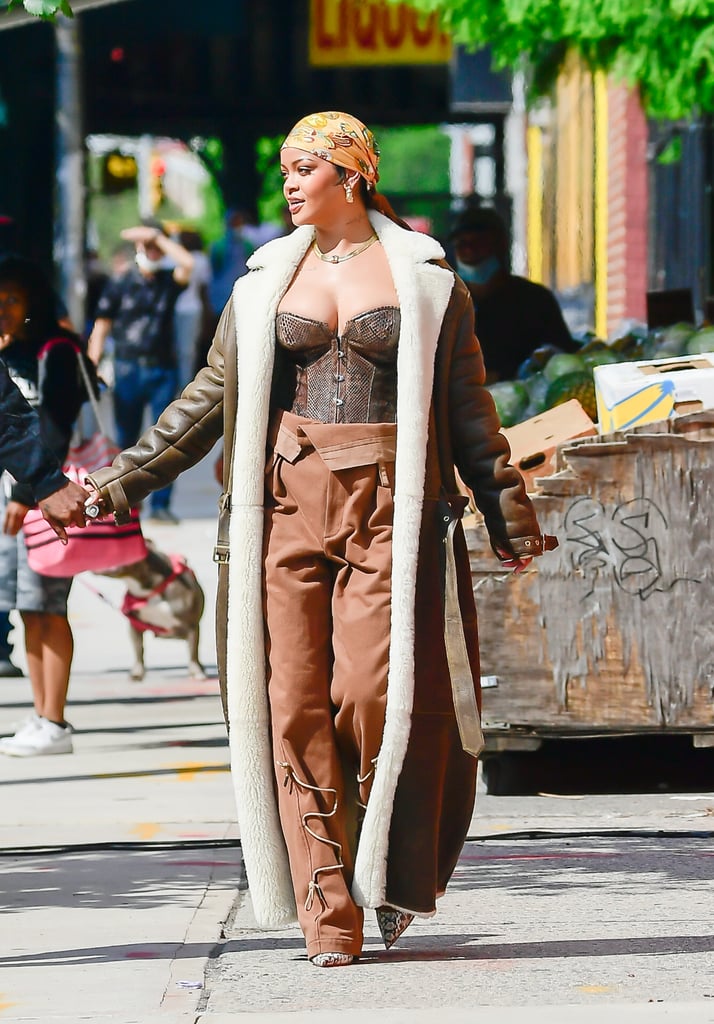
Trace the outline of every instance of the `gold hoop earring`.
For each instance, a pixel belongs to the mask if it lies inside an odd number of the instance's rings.
[[[351,185],[347,182],[344,187],[345,187],[346,201],[351,204],[354,203],[353,191]]]

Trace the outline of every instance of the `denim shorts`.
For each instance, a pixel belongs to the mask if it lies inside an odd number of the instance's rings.
[[[15,536],[10,536],[0,532],[0,611],[39,612],[67,617],[67,602],[73,578],[58,578],[41,576],[30,568],[27,562],[27,551],[22,530]],[[4,521],[7,502],[4,486],[0,485],[0,529]]]

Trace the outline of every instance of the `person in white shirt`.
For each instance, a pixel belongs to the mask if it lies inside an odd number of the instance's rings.
[[[209,292],[212,271],[209,256],[204,250],[203,240],[199,232],[192,230],[182,230],[178,239],[183,246],[193,254],[194,262],[190,282],[176,301],[174,312],[175,345],[178,375],[178,386],[179,392],[194,377],[198,344],[205,324],[212,313]]]

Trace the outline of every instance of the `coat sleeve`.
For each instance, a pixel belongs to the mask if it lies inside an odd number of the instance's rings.
[[[483,515],[493,549],[501,548],[511,556],[522,556],[542,553],[539,525],[533,505],[528,497],[523,477],[510,463],[510,449],[506,438],[500,431],[500,422],[492,396],[485,386],[485,368],[480,346],[474,332],[474,309],[465,287],[459,295],[462,306],[458,317],[449,375],[449,412],[454,462],[462,478],[471,490],[478,508]]]
[[[43,442],[39,415],[26,401],[11,379],[4,362],[0,359],[0,470],[7,469],[16,479],[30,488],[35,500],[40,501],[65,485],[67,481],[62,472],[59,461]]]
[[[222,313],[205,365],[179,397],[166,408],[155,425],[148,429],[134,446],[120,453],[111,465],[92,474],[88,481],[100,492],[104,503],[120,523],[128,519],[131,508],[141,501],[150,493],[171,483],[185,470],[196,464],[211,450],[223,431],[224,359],[226,340],[235,333],[232,306],[230,301]]]

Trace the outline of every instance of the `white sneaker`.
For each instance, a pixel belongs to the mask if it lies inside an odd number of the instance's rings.
[[[25,757],[43,755],[70,753],[74,750],[71,737],[72,729],[68,723],[62,726],[43,718],[36,716],[34,720],[28,721],[15,735],[0,742],[0,752],[10,756]]]
[[[42,720],[40,716],[33,712],[19,722],[15,724],[15,732],[13,736],[0,740],[0,752],[4,751],[5,745],[9,743],[13,745],[18,742],[23,742],[39,728]]]

